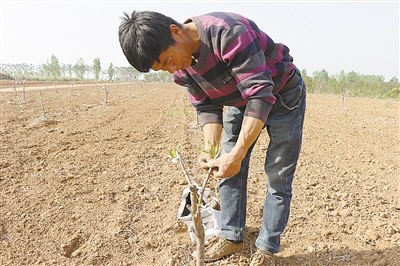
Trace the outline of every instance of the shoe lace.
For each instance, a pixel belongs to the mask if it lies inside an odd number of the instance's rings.
[[[219,241],[219,238],[215,236],[211,238],[208,242],[208,246],[210,246],[210,247],[214,245],[215,243]]]
[[[261,263],[264,261],[265,257],[264,255],[258,252],[254,253],[251,257],[251,262],[254,263],[260,264]]]
[[[208,242],[207,246],[209,250],[212,250],[216,248],[218,248],[223,244],[224,240],[217,237],[212,237],[214,238],[211,238]]]
[[[266,254],[259,251],[258,251],[251,256],[251,261],[252,265],[275,265],[275,262],[272,256],[272,254]]]
[[[219,238],[220,239],[217,239],[213,244],[212,242],[212,247],[218,249],[224,245],[227,240]]]

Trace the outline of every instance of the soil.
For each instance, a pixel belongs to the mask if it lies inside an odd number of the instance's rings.
[[[196,162],[202,148],[202,133],[196,123],[194,111],[181,88],[172,84],[127,84],[72,86],[26,90],[24,95],[19,84],[15,91],[2,88],[0,102],[1,113],[0,204],[0,265],[192,265],[193,261],[191,254],[196,246],[191,242],[186,226],[177,220],[176,214],[186,182],[181,169],[168,158],[168,150],[180,144],[180,151],[193,178],[201,184],[205,175],[197,167]],[[400,265],[400,196],[399,102],[394,100],[371,99],[332,95],[309,94],[305,124],[303,146],[293,187],[293,196],[290,221],[282,237],[281,251],[277,255],[278,265]],[[253,153],[249,179],[247,225],[244,251],[208,265],[248,265],[259,229],[266,182],[263,165],[268,137],[263,131]],[[215,189],[218,180],[210,179],[209,187]]]

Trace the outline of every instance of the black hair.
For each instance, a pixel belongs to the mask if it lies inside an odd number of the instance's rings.
[[[159,57],[162,52],[175,43],[170,30],[170,25],[174,24],[180,27],[182,26],[171,18],[159,13],[151,11],[133,11],[130,17],[126,12],[121,19],[122,21],[119,27],[119,41],[124,54],[130,64],[140,72],[148,72],[151,67],[155,62],[159,62]]]

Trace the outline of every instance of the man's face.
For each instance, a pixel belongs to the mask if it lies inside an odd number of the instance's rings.
[[[154,62],[152,66],[152,70],[162,70],[170,72],[171,74],[178,70],[187,69],[192,63],[192,50],[191,41],[182,29],[176,25],[172,24],[170,25],[171,35],[175,42],[174,44],[170,46],[164,51],[160,54],[159,58],[159,62]]]
[[[162,70],[167,71],[171,74],[178,70],[186,69],[191,65],[192,61],[192,56],[186,52],[186,50],[181,42],[177,42],[173,45],[172,45],[166,50],[161,53],[159,58],[159,62],[153,63],[152,68],[154,70]]]

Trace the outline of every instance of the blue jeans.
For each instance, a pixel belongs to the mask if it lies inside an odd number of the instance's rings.
[[[258,249],[265,250],[275,253],[279,251],[280,243],[280,237],[288,222],[292,192],[292,182],[301,147],[304,117],[306,102],[306,90],[304,82],[301,78],[296,86],[283,94],[276,95],[277,99],[270,112],[266,125],[270,140],[266,154],[265,171],[268,177],[266,198],[264,204],[262,226],[255,244]],[[221,216],[221,229],[220,236],[227,239],[240,241],[244,239],[244,232],[246,221],[246,213],[247,181],[251,153],[254,143],[242,163],[240,172],[231,178],[223,179],[220,184]],[[224,119],[224,133],[222,143],[222,152],[227,153],[231,151],[237,140],[240,131],[243,118],[243,109],[228,106]]]

